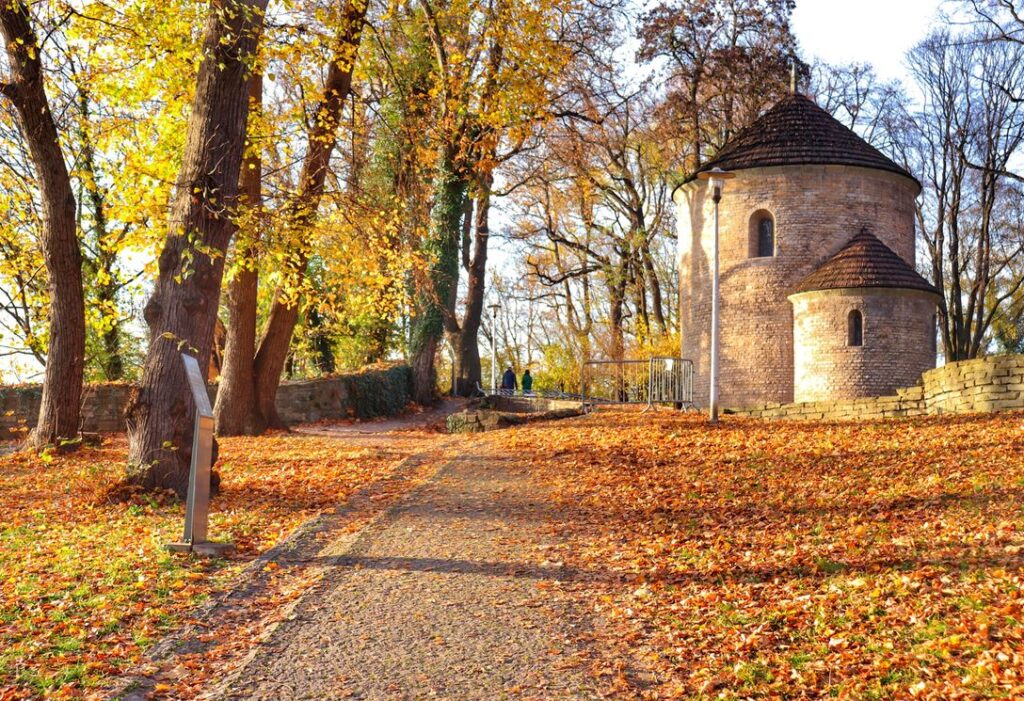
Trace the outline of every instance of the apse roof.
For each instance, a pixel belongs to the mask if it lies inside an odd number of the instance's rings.
[[[796,289],[796,293],[841,288],[892,288],[917,290],[938,294],[938,290],[924,278],[896,253],[864,228],[842,248],[803,280]]]

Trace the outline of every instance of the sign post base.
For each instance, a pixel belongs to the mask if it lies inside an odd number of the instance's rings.
[[[203,557],[225,557],[233,553],[235,549],[234,544],[229,542],[215,542],[208,541],[194,544],[186,542],[172,543],[167,543],[164,547],[169,551],[175,553],[187,553],[191,552]]]

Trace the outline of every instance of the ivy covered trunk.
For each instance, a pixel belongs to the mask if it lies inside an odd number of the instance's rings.
[[[466,178],[455,171],[453,147],[445,146],[442,151],[434,182],[434,200],[431,212],[430,232],[423,244],[423,252],[430,263],[426,278],[418,281],[416,293],[416,315],[412,322],[410,331],[409,354],[413,370],[413,400],[420,404],[432,404],[436,399],[436,383],[435,358],[438,345],[444,331],[444,313],[450,309],[457,293],[460,243],[467,186]]]
[[[0,92],[12,102],[36,173],[42,206],[41,246],[49,285],[49,337],[40,414],[30,442],[38,448],[75,440],[79,433],[85,347],[85,323],[81,249],[77,238],[76,204],[59,137],[45,91],[40,49],[28,8],[22,1],[1,0],[0,5],[0,26],[6,47],[11,81],[0,83]]]
[[[194,407],[180,355],[183,351],[196,355],[200,367],[208,368],[224,266],[224,256],[235,227],[232,218],[236,206],[249,107],[250,61],[254,54],[267,0],[235,0],[211,4],[204,35],[203,59],[198,72],[195,97],[186,139],[185,152],[170,216],[171,226],[158,261],[159,276],[143,314],[150,329],[150,343],[140,384],[127,409],[129,441],[129,480],[148,489],[169,488],[184,496],[187,489],[192,446]]]

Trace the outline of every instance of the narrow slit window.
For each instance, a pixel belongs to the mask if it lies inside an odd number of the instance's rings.
[[[858,310],[853,310],[849,313],[848,322],[848,346],[863,346],[863,314]]]
[[[767,216],[760,219],[758,223],[757,240],[757,257],[771,257],[775,255],[775,247],[774,224],[772,218]]]

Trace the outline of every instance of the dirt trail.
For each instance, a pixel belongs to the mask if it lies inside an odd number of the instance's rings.
[[[394,417],[349,423],[308,424],[295,428],[297,432],[314,435],[334,436],[347,439],[358,436],[369,436],[384,439],[383,434],[399,434],[443,427],[446,417],[458,411],[466,404],[467,400],[446,398],[436,406]]]
[[[491,442],[440,433],[435,428],[463,402],[449,400],[437,408],[392,419],[346,424],[297,426],[299,432],[338,437],[339,443],[364,445],[404,456],[391,475],[353,495],[336,509],[311,520],[285,541],[249,565],[238,582],[196,616],[196,621],[160,642],[136,671],[122,678],[106,698],[135,701],[151,698],[164,682],[176,683],[176,674],[212,654],[223,670],[218,677],[191,685],[205,699],[377,699],[398,700],[599,699],[590,674],[583,671],[594,659],[576,641],[590,637],[589,624],[573,602],[571,576],[556,558],[561,515],[551,510],[549,496]],[[267,611],[259,603],[274,594],[270,564],[290,581],[311,582],[296,599]],[[260,619],[253,644],[219,658],[218,638],[231,638]]]
[[[207,692],[207,699],[597,699],[587,675],[580,672],[580,652],[573,647],[583,625],[553,595],[566,575],[560,563],[546,561],[553,530],[545,495],[523,474],[502,457],[476,446],[443,466],[433,478],[398,502],[354,539],[334,542],[308,561],[309,566],[328,568],[318,586],[305,594],[288,617],[237,672]]]

